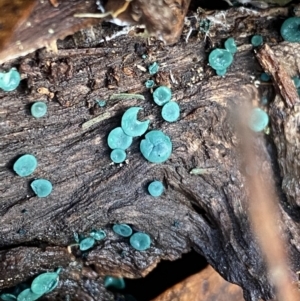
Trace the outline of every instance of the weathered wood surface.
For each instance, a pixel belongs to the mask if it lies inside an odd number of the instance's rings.
[[[197,301],[225,301],[229,300],[236,301],[244,301],[243,296],[241,288],[239,286],[226,282],[210,265],[197,274],[191,276],[172,287],[152,301],[188,301],[192,300]]]
[[[186,44],[185,37],[190,29],[186,27],[182,39],[176,46],[167,47],[155,41],[149,45],[141,37],[120,37],[96,48],[77,49],[70,39],[65,45],[72,49],[60,49],[56,55],[41,51],[18,61],[24,79],[17,91],[8,93],[0,92],[0,119],[1,133],[0,152],[1,213],[0,228],[0,288],[10,287],[27,280],[44,271],[62,266],[61,280],[57,289],[47,296],[44,300],[64,300],[68,294],[72,300],[109,300],[114,297],[103,288],[102,276],[107,274],[132,278],[144,276],[155,267],[161,259],[174,260],[193,248],[203,255],[212,266],[227,280],[243,286],[245,300],[270,299],[275,294],[268,281],[264,264],[256,242],[251,233],[247,211],[247,192],[239,167],[245,163],[237,148],[237,138],[231,118],[231,108],[240,103],[258,103],[262,94],[273,95],[271,86],[255,87],[253,80],[262,72],[249,41],[251,35],[259,31],[270,45],[293,56],[293,64],[288,65],[289,73],[299,73],[299,48],[281,42],[278,32],[283,19],[287,16],[288,9],[284,8],[257,12],[242,8],[200,16],[212,19],[212,26],[207,36],[194,31]],[[262,167],[274,169],[281,199],[282,231],[288,236],[292,278],[296,281],[300,260],[299,213],[297,186],[298,163],[291,158],[299,155],[298,147],[281,128],[273,130],[287,119],[291,118],[290,126],[297,126],[297,114],[286,109],[282,101],[277,104],[286,114],[270,109],[273,131],[268,139],[258,134],[256,143],[261,153],[272,159],[271,163],[266,161]],[[128,163],[123,165],[111,164],[106,138],[110,130],[120,125],[121,116],[130,106],[142,106],[140,119],[151,119],[151,129],[160,129],[170,136],[173,143],[173,152],[169,160],[162,164],[152,164],[146,161],[139,152],[139,138],[135,140],[128,152]],[[166,124],[160,117],[160,108],[154,105],[150,92],[145,89],[144,83],[150,76],[138,66],[146,67],[150,62],[157,61],[161,66],[155,82],[170,84],[181,109],[180,121]],[[207,64],[208,53],[212,46],[221,46],[227,36],[236,37],[239,50],[225,78],[218,77]],[[129,245],[128,240],[115,236],[110,227],[117,222],[128,223],[136,230],[148,232],[152,239],[151,248],[144,252],[135,251]],[[93,228],[103,228],[107,233],[107,238],[84,255],[79,252],[67,253],[67,246],[73,242],[73,232],[88,234]],[[12,166],[17,157],[29,152],[37,157],[39,166],[32,176],[21,178],[14,174]],[[35,178],[46,178],[52,181],[55,189],[49,197],[41,199],[35,197],[28,184]],[[107,106],[97,110],[96,114],[105,114],[101,122],[83,131],[82,124],[94,117],[89,113],[96,99],[107,99]],[[43,99],[49,105],[46,118],[34,119],[29,112],[31,102]],[[167,189],[158,200],[149,196],[146,187],[154,179],[161,179]],[[120,92],[142,93],[147,100],[109,100],[109,96]],[[195,166],[207,170],[200,176],[189,174]],[[4,64],[3,69],[14,66],[15,62]],[[144,52],[150,57],[145,61],[140,58]],[[287,157],[287,144],[294,155]],[[50,91],[49,95],[40,93],[44,87]],[[282,167],[279,174],[278,165]]]

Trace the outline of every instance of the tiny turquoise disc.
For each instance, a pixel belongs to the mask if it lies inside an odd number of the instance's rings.
[[[233,60],[233,55],[228,51],[224,49],[216,48],[209,54],[209,64],[213,69],[218,70],[225,70],[232,64]]]
[[[300,42],[300,17],[293,17],[286,19],[283,23],[280,30],[281,34],[281,35],[285,41],[292,42]]]
[[[143,135],[147,130],[150,122],[151,121],[147,120],[142,122],[138,120],[137,119],[138,112],[143,108],[139,107],[130,107],[123,115],[121,121],[121,126],[125,134],[131,137],[135,137]]]
[[[163,186],[162,182],[158,181],[154,181],[150,183],[148,187],[148,191],[150,195],[154,197],[158,197],[162,194],[164,190],[164,186]]]
[[[52,191],[52,186],[51,182],[45,179],[36,179],[31,183],[31,187],[32,189],[38,197],[47,197]]]
[[[125,282],[123,278],[121,277],[105,276],[104,280],[104,284],[105,288],[107,288],[111,287],[117,289],[124,289],[125,287]]]
[[[0,299],[4,301],[16,301],[17,299],[17,297],[15,295],[7,293],[4,293],[0,295]]]
[[[128,237],[132,234],[132,230],[130,226],[126,224],[115,224],[113,227],[113,231],[117,234],[124,237]]]
[[[22,156],[14,163],[13,168],[14,170],[19,176],[24,177],[29,175],[33,173],[37,166],[37,162],[36,158],[32,155],[28,154],[26,154]]]
[[[8,71],[10,72],[4,73],[0,73],[0,88],[5,91],[12,91],[16,89],[19,85],[21,79],[20,74],[15,68],[13,68]]]
[[[259,132],[263,130],[268,125],[269,119],[269,118],[266,112],[259,108],[253,108],[251,112],[249,122],[248,124],[250,129],[254,131],[255,132]]]
[[[81,251],[85,251],[93,247],[95,243],[95,239],[91,237],[87,237],[80,241],[79,247]]]
[[[26,288],[28,289],[23,290],[18,296],[15,300],[20,301],[34,301],[41,297],[43,295],[41,294],[35,294],[30,288]]]
[[[154,87],[154,81],[152,80],[147,80],[145,83],[145,87],[147,88],[151,88]]]
[[[96,100],[97,103],[99,107],[103,107],[106,106],[106,101],[104,100]]]
[[[162,117],[165,121],[171,122],[175,122],[179,117],[180,113],[180,109],[179,105],[175,102],[173,101],[171,101],[167,103],[163,106],[161,113]]]
[[[158,66],[157,62],[152,63],[150,66],[149,64],[148,70],[151,75],[153,75],[157,73],[159,69],[159,64]]]
[[[99,241],[105,238],[106,236],[106,234],[104,230],[92,230],[90,233],[90,237],[94,238],[95,240]]]
[[[38,118],[45,116],[47,112],[47,106],[44,102],[38,101],[40,102],[35,102],[31,107],[31,113],[33,117]]]
[[[237,47],[234,39],[232,37],[230,38],[229,38],[226,40],[224,45],[226,49],[227,50],[231,53],[233,54],[237,52]]]
[[[139,251],[143,251],[149,248],[151,243],[151,240],[149,235],[141,232],[136,232],[138,233],[134,233],[130,238],[130,245],[135,249]]]
[[[141,141],[140,146],[140,150],[144,157],[149,161],[153,163],[161,163],[167,160],[170,156],[172,152],[172,143],[169,137],[162,132],[157,130],[153,130],[145,135],[145,139]]]
[[[116,163],[121,163],[125,161],[126,157],[126,152],[124,150],[120,149],[114,149],[111,153],[110,157],[113,162]]]
[[[253,36],[252,36],[251,40],[251,44],[255,47],[261,46],[263,43],[263,37],[260,35],[255,35]]]
[[[58,273],[54,272],[47,272],[39,275],[34,279],[31,285],[31,291],[36,294],[38,295],[42,295],[47,293],[55,289],[58,284],[59,278],[59,277]]]
[[[133,138],[130,136],[126,135],[121,127],[117,127],[110,132],[107,139],[108,145],[111,149],[120,149],[125,150],[132,144]]]
[[[300,88],[300,78],[297,76],[293,77],[292,79],[294,83],[296,88]]]
[[[260,80],[264,82],[266,82],[270,81],[271,78],[270,75],[264,72],[260,75]]]
[[[162,106],[171,100],[172,94],[171,89],[166,86],[160,86],[154,91],[153,96],[154,101],[157,105]]]

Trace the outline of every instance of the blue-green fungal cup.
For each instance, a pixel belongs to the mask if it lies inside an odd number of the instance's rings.
[[[137,120],[137,116],[138,112],[143,108],[140,107],[131,107],[123,114],[121,122],[121,126],[125,134],[132,137],[135,137],[143,135],[147,130],[150,122],[149,120],[141,122]]]
[[[15,295],[13,294],[7,293],[3,293],[0,295],[0,299],[4,301],[16,301],[17,299]]]
[[[44,102],[38,101],[40,102],[35,102],[31,107],[31,113],[33,117],[38,118],[45,116],[47,112],[47,106]]]
[[[173,122],[177,121],[180,115],[180,108],[178,104],[174,101],[170,101],[163,106],[161,113],[163,119],[168,122]]]
[[[29,288],[26,289],[22,291],[22,292],[18,294],[17,298],[15,297],[14,301],[34,301],[40,298],[43,294],[36,294]]]
[[[29,175],[33,173],[37,166],[37,160],[33,155],[29,154],[26,154],[22,156],[14,163],[13,168],[13,169],[19,176],[24,177]]]
[[[166,86],[160,86],[154,91],[153,96],[154,101],[157,105],[162,106],[171,100],[172,94],[171,89]]]
[[[153,130],[145,135],[145,139],[141,141],[140,146],[140,150],[144,157],[149,161],[153,163],[161,163],[167,160],[170,156],[172,152],[172,143],[169,137],[166,135],[161,131],[157,130]]]
[[[95,243],[95,239],[92,237],[89,237],[82,239],[79,244],[79,247],[81,251],[85,251],[93,247]]]
[[[281,35],[285,41],[292,42],[300,42],[300,17],[293,17],[286,19],[283,23],[280,30],[281,34]]]
[[[135,249],[139,251],[143,251],[149,248],[151,244],[151,240],[149,235],[145,233],[139,232],[135,233],[130,237],[130,245]]]
[[[266,112],[259,108],[253,108],[251,112],[248,124],[250,129],[255,132],[259,132],[265,129],[265,128],[268,124],[269,120],[269,118]]]
[[[159,64],[158,66],[157,62],[153,62],[155,63],[150,64],[148,68],[149,73],[152,75],[156,74],[157,73],[159,69]]]
[[[209,55],[209,64],[213,69],[218,70],[225,70],[231,65],[233,61],[233,57],[232,53],[227,50],[218,48],[215,48]]]
[[[32,189],[38,197],[47,197],[52,191],[52,183],[49,181],[45,179],[37,179],[33,181],[30,186],[31,186]]]
[[[264,82],[266,82],[270,81],[271,77],[270,75],[264,72],[260,75],[260,80]]]
[[[17,68],[11,68],[7,73],[3,72],[0,73],[0,88],[6,92],[15,90],[18,87],[21,80],[20,73],[15,69]]]
[[[158,197],[162,194],[164,190],[164,186],[163,186],[162,182],[158,181],[154,181],[150,183],[148,187],[148,191],[150,195],[154,197]]]
[[[107,139],[108,145],[111,149],[120,149],[125,150],[132,144],[133,138],[130,136],[126,135],[121,127],[117,127],[110,132]]]
[[[233,54],[237,52],[237,47],[234,39],[232,37],[230,38],[229,38],[226,40],[224,45],[226,49],[227,50],[231,53]]]
[[[263,43],[263,37],[260,35],[255,35],[253,36],[252,36],[251,40],[251,44],[255,47],[261,46]]]
[[[106,235],[105,231],[100,229],[101,230],[92,230],[90,233],[90,237],[91,237],[96,240],[99,241],[105,238],[106,236]]]
[[[125,287],[125,282],[123,278],[121,277],[105,276],[104,280],[104,284],[105,288],[109,288],[109,287],[117,289],[124,289]]]
[[[31,290],[34,294],[41,295],[48,293],[55,289],[57,287],[59,280],[59,275],[60,269],[56,272],[48,272],[41,274],[34,279],[31,285]]]
[[[149,88],[153,88],[155,83],[154,82],[153,80],[147,80],[145,83],[145,87],[149,89]]]
[[[125,161],[126,160],[126,156],[127,156],[125,151],[122,149],[114,149],[111,153],[110,157],[113,162],[116,163],[121,163]]]
[[[132,234],[132,230],[130,226],[126,224],[115,224],[113,227],[113,231],[117,234],[124,237],[128,237]]]

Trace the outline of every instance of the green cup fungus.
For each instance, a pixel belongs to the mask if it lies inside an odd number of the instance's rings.
[[[3,72],[5,73],[0,72],[0,88],[6,92],[15,90],[18,86],[20,82],[21,79],[20,74],[16,69],[17,68],[11,68],[7,73]]]
[[[126,135],[133,137],[135,137],[143,135],[147,130],[150,122],[149,120],[141,122],[137,120],[137,116],[138,112],[143,108],[140,107],[131,107],[123,114],[121,122],[121,126]]]
[[[120,149],[114,149],[111,153],[110,157],[113,162],[116,163],[121,163],[125,161],[126,159],[126,152],[124,150]]]
[[[99,107],[103,107],[106,106],[106,101],[104,100],[96,100],[97,103]]]
[[[52,191],[52,186],[51,182],[45,179],[37,179],[33,181],[30,186],[31,186],[32,189],[38,197],[47,197]]]
[[[130,245],[135,249],[139,251],[143,251],[149,248],[151,244],[151,240],[149,235],[145,233],[139,232],[135,233],[130,237]]]
[[[291,17],[287,19],[282,23],[281,30],[280,29],[281,35],[285,41],[292,42],[300,42],[300,17]]]
[[[157,62],[153,62],[155,63],[150,64],[148,68],[149,73],[152,75],[156,74],[157,73],[159,69],[159,64],[158,66]]]
[[[44,102],[38,101],[40,102],[35,102],[31,107],[31,115],[36,118],[39,118],[45,116],[47,112],[47,106]]]
[[[41,295],[48,293],[52,291],[57,287],[59,280],[59,274],[61,270],[62,269],[58,269],[57,272],[49,272],[43,273],[36,277],[33,281],[31,285],[31,290],[34,294]]]
[[[209,55],[209,65],[214,69],[217,71],[218,75],[220,74],[225,75],[226,72],[228,67],[232,64],[233,60],[233,56],[232,53],[227,50],[218,48],[215,48]]]
[[[95,243],[95,239],[92,237],[89,237],[82,239],[79,244],[79,247],[81,251],[85,251],[93,247]]]
[[[145,83],[145,87],[149,89],[149,88],[153,88],[155,83],[154,82],[153,80],[147,80]]]
[[[126,150],[132,144],[133,138],[130,136],[126,135],[121,127],[117,127],[110,132],[107,139],[108,145],[111,149],[119,149]]]
[[[170,156],[172,152],[172,143],[169,137],[166,135],[161,131],[157,130],[152,130],[154,131],[151,131],[145,135],[145,139],[141,141],[140,146],[140,150],[144,157],[149,161],[153,163],[161,163],[167,160]]]
[[[253,36],[252,36],[251,40],[251,44],[255,47],[261,46],[263,43],[263,37],[260,35],[255,35]]]
[[[164,186],[163,186],[162,182],[158,181],[154,181],[150,183],[148,187],[148,191],[150,195],[154,197],[158,197],[162,194],[164,190]]]
[[[167,103],[163,106],[161,113],[162,117],[165,121],[171,122],[175,122],[179,117],[180,113],[180,109],[179,105],[175,102],[173,101],[171,101]]]
[[[296,76],[292,78],[293,82],[294,82],[295,86],[297,89],[300,88],[300,78],[297,76]]]
[[[130,226],[126,224],[115,224],[113,227],[113,231],[117,234],[124,237],[128,237],[131,236],[132,232],[132,230]]]
[[[60,268],[55,272],[49,272],[43,273],[39,275],[35,278],[31,284],[29,289],[27,285],[21,284],[16,286],[14,290],[13,294],[1,294],[0,299],[4,301],[34,301],[38,299],[44,295],[52,291],[57,287],[59,280],[59,274],[62,268]]]
[[[229,38],[226,40],[224,45],[226,50],[233,54],[237,52],[237,47],[234,39],[232,37],[230,38]]]
[[[44,294],[35,294],[30,288],[26,288],[28,289],[23,290],[18,296],[15,300],[20,301],[34,301],[41,297]]]
[[[120,289],[124,289],[125,287],[125,282],[123,278],[121,277],[105,276],[104,280],[104,284],[105,288],[111,288]]]
[[[0,299],[4,301],[16,301],[17,299],[17,297],[15,295],[7,293],[4,293],[0,295]]]
[[[154,91],[153,96],[154,101],[157,105],[162,106],[171,100],[172,94],[171,89],[166,86],[160,86]]]
[[[264,82],[266,82],[270,81],[271,77],[270,75],[264,72],[260,75],[260,80]]]
[[[252,109],[248,123],[249,127],[252,131],[257,132],[263,131],[268,124],[269,120],[269,118],[266,112],[259,108],[256,108]]]
[[[13,168],[13,169],[19,176],[24,177],[29,175],[33,173],[37,166],[37,161],[35,157],[33,155],[29,154],[26,154],[22,156],[14,163]]]
[[[96,240],[99,241],[105,238],[106,236],[106,235],[105,231],[100,229],[101,230],[92,230],[90,233],[90,237],[91,237]]]

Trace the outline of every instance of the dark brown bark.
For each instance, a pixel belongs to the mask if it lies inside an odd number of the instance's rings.
[[[92,42],[90,48],[76,49],[71,40],[65,41],[56,55],[42,51],[18,60],[24,81],[16,91],[8,93],[0,92],[1,155],[0,160],[1,205],[0,240],[1,247],[0,288],[11,287],[44,271],[63,266],[59,287],[44,299],[51,300],[71,296],[71,300],[108,300],[113,297],[103,288],[102,277],[107,274],[132,278],[146,276],[161,259],[174,260],[194,248],[226,279],[243,287],[246,300],[271,299],[275,294],[268,280],[264,263],[257,244],[251,232],[247,211],[247,191],[240,168],[245,163],[239,151],[235,129],[232,122],[231,109],[240,103],[258,103],[263,93],[273,94],[271,86],[255,87],[252,76],[258,78],[262,70],[249,43],[252,34],[260,32],[273,49],[283,49],[299,63],[299,48],[281,42],[278,31],[282,20],[287,16],[288,8],[274,9],[258,12],[242,8],[198,16],[198,19],[210,18],[212,25],[206,37],[196,28],[186,44],[184,40],[189,28],[185,28],[182,40],[174,46],[167,47],[156,41],[149,46],[143,38],[123,36],[96,48],[97,42]],[[290,136],[297,137],[297,114],[284,107],[283,102],[277,97],[271,106],[272,132],[268,139],[259,134],[255,142],[266,159],[264,167],[273,169],[281,202],[282,228],[289,240],[288,246],[292,276],[296,281],[296,273],[299,269],[299,211],[297,169],[298,145]],[[128,164],[111,164],[106,138],[109,132],[119,124],[124,110],[133,106],[142,106],[140,119],[151,119],[150,129],[160,129],[170,136],[173,143],[173,152],[169,160],[162,164],[151,164],[144,159],[139,150],[140,139],[136,139],[128,151]],[[165,123],[160,116],[161,108],[153,104],[151,93],[143,87],[150,74],[141,70],[155,60],[160,64],[160,73],[155,77],[158,82],[169,82],[181,109],[180,121],[173,123]],[[206,63],[211,45],[223,47],[224,39],[230,36],[236,38],[239,49],[225,78],[218,77]],[[144,252],[135,251],[129,244],[128,239],[122,239],[112,232],[112,224],[121,222],[131,224],[134,230],[148,232],[152,239],[151,248]],[[90,251],[82,254],[74,248],[73,254],[67,253],[67,246],[73,243],[73,232],[86,235],[94,228],[103,228],[107,233],[107,238],[99,243]],[[12,167],[15,159],[26,152],[35,155],[40,165],[31,177],[21,178],[14,174]],[[34,178],[48,178],[55,188],[48,198],[36,198],[29,185]],[[89,113],[96,99],[107,99],[107,105],[96,112],[103,120],[84,130],[82,124],[94,117]],[[49,104],[46,118],[34,119],[29,112],[31,102],[42,100]],[[154,179],[162,180],[167,190],[160,198],[154,198],[147,194],[147,185]],[[109,100],[110,95],[123,92],[144,94],[146,100]],[[202,168],[205,172],[199,176],[189,173],[193,168]],[[150,56],[145,61],[140,58],[144,52]],[[296,74],[296,63],[289,66]],[[15,62],[9,62],[4,67],[14,66]],[[286,118],[292,118],[287,124]]]

